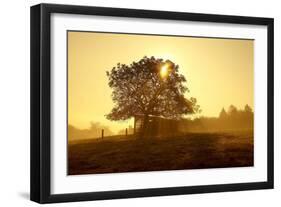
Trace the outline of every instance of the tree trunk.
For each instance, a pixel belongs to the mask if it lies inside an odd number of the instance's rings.
[[[134,116],[134,135],[136,135],[136,116]]]
[[[148,114],[145,114],[143,119],[143,123],[141,132],[141,136],[142,138],[146,137],[147,133],[147,130],[149,118]]]

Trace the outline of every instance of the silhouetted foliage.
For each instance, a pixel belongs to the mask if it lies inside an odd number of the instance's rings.
[[[137,115],[141,115],[144,117],[143,126],[145,131],[147,121],[150,115],[173,119],[178,119],[185,114],[191,114],[199,111],[199,107],[196,103],[196,99],[192,97],[188,99],[183,95],[189,90],[184,84],[186,81],[185,77],[179,73],[179,66],[169,60],[157,59],[153,56],[149,58],[145,57],[138,61],[128,65],[118,63],[116,67],[113,67],[111,71],[107,71],[107,75],[109,79],[109,85],[113,90],[112,95],[112,99],[115,104],[114,108],[111,111],[106,117],[111,120],[126,120]],[[163,75],[161,70],[164,66],[167,72]]]
[[[228,114],[233,115],[237,113],[238,111],[238,110],[234,105],[230,105],[228,110]]]
[[[219,116],[220,118],[224,118],[227,117],[227,114],[224,108],[223,108],[220,113]]]
[[[244,108],[244,111],[247,112],[251,113],[252,111],[252,109],[247,103]]]

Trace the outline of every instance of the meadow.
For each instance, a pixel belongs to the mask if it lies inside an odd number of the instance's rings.
[[[68,145],[68,175],[86,174],[109,173],[134,172],[149,171],[171,170],[194,169],[215,168],[238,167],[253,166],[254,160],[253,131],[230,132],[187,133],[171,137],[156,137],[138,138],[133,135],[123,136],[113,136],[96,139],[90,139],[71,141]]]

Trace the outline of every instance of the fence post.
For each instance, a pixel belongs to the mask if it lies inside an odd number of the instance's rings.
[[[102,129],[101,137],[103,140],[104,136],[104,129]]]

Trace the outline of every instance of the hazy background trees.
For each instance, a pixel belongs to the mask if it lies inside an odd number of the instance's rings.
[[[104,135],[107,136],[112,136],[113,134],[113,132],[108,127],[97,122],[91,122],[90,125],[91,126],[87,129],[80,129],[75,127],[71,125],[68,125],[68,137],[69,141],[83,139],[96,138],[100,138],[102,129],[104,130]]]
[[[218,117],[201,117],[193,119],[182,119],[179,123],[179,131],[184,132],[210,132],[225,131],[234,130],[238,131],[245,130],[252,130],[254,126],[254,114],[252,109],[249,105],[245,105],[244,109],[238,109],[234,105],[230,105],[227,111],[223,108],[222,109]]]

